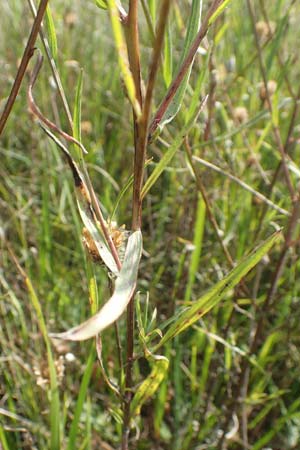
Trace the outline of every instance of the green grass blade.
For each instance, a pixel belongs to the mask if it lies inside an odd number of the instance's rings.
[[[192,253],[191,262],[189,267],[188,280],[184,298],[185,302],[189,301],[191,297],[192,289],[195,279],[198,268],[200,258],[201,254],[203,237],[205,221],[205,215],[206,209],[204,201],[202,197],[203,196],[199,196],[197,208],[197,214],[195,226],[195,232],[193,244],[194,245],[194,249]]]
[[[55,61],[57,60],[57,48],[58,50],[57,43],[57,39],[56,34],[55,27],[51,11],[49,4],[46,9],[45,20],[48,33],[49,43],[52,56]]]
[[[0,423],[0,443],[2,447],[2,450],[10,450],[8,443],[6,439],[5,433],[4,429]]]
[[[80,143],[81,141],[81,100],[82,96],[83,80],[83,71],[81,68],[76,88],[75,100],[73,118],[73,135]]]
[[[291,405],[285,414],[281,418],[277,420],[272,424],[272,428],[259,439],[251,448],[251,450],[261,450],[265,445],[269,443],[274,436],[276,436],[285,425],[287,421],[291,420],[294,416],[299,418],[300,414],[299,412],[300,400],[298,397]]]
[[[172,80],[173,65],[172,54],[172,44],[171,33],[170,20],[168,20],[167,29],[165,36],[164,45],[164,51],[163,70],[163,74],[166,87],[168,87],[170,84]]]
[[[30,299],[36,313],[38,324],[46,346],[50,378],[50,417],[51,439],[50,446],[51,450],[61,450],[60,441],[60,406],[58,385],[53,355],[45,321],[40,303],[29,277],[25,275],[25,283],[28,290]]]
[[[107,10],[108,9],[106,0],[94,0],[96,5],[101,9]]]
[[[83,409],[89,384],[93,369],[96,353],[93,343],[87,362],[86,368],[81,383],[76,405],[74,416],[71,426],[70,430],[68,443],[67,450],[72,450],[78,447],[76,443],[80,417]]]
[[[137,118],[139,118],[141,114],[141,109],[138,100],[137,101],[135,86],[132,74],[129,68],[129,64],[125,40],[120,22],[118,9],[117,9],[115,0],[107,0],[107,4],[109,9],[111,21],[115,44],[118,54],[118,59],[119,65],[124,83],[127,91],[128,97],[131,103]]]
[[[150,15],[151,13],[152,22],[155,23],[156,21],[156,0],[148,0]]]
[[[272,39],[270,47],[270,51],[266,61],[266,70],[268,75],[272,67],[275,56],[277,55],[280,50],[280,46],[282,45],[282,41],[283,35],[286,30],[286,27],[289,20],[289,16],[287,13],[282,19],[279,24],[275,35],[274,39]]]
[[[158,344],[153,351],[155,351],[168,341],[176,336],[195,323],[200,318],[206,314],[221,301],[225,294],[229,292],[233,287],[237,285],[242,278],[252,269],[279,239],[281,235],[281,230],[273,234],[264,242],[250,253],[250,255],[245,258],[224,278],[195,302],[191,307],[187,308],[171,326]]]
[[[212,25],[215,21],[228,5],[229,4],[231,0],[225,0],[217,9],[211,17],[210,16],[209,22],[209,26]]]

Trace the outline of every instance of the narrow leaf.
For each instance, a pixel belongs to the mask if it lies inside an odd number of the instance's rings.
[[[225,0],[217,9],[211,17],[210,17],[209,21],[209,25],[212,25],[215,21],[228,5],[231,0]]]
[[[146,401],[152,397],[165,377],[168,369],[169,363],[168,359],[166,357],[158,355],[152,355],[147,358],[152,365],[152,369],[150,373],[147,378],[143,381],[136,391],[131,403],[131,419],[140,414],[140,410],[142,406]]]
[[[107,10],[105,9],[109,8],[107,6],[107,4],[106,0],[94,0],[96,5],[101,9]]]
[[[185,302],[189,302],[191,297],[193,285],[195,280],[201,254],[204,230],[206,209],[204,201],[201,195],[199,195],[197,207],[197,212],[195,226],[194,239],[193,241],[194,249],[192,253],[191,260],[189,267],[188,280],[184,298]]]
[[[115,284],[115,289],[113,295],[98,313],[80,325],[73,328],[63,333],[53,333],[49,336],[55,338],[76,341],[80,341],[88,339],[95,336],[118,319],[122,315],[134,292],[136,284],[138,270],[142,249],[142,235],[140,231],[135,231],[129,238],[125,253],[123,265]]]
[[[60,448],[60,405],[58,385],[55,363],[47,330],[46,324],[40,302],[30,279],[18,262],[15,256],[11,250],[9,250],[12,257],[20,273],[23,278],[28,291],[30,300],[35,311],[38,325],[46,347],[50,382],[50,427],[51,431],[50,446],[49,445],[50,450],[58,450]]]
[[[182,55],[177,68],[177,72],[181,66],[199,29],[202,9],[202,0],[193,0],[185,39],[183,51]],[[177,92],[169,106],[166,111],[160,123],[160,128],[171,121],[176,116],[180,109],[186,90],[192,69],[193,61],[186,75],[177,91]]]
[[[245,258],[225,277],[195,302],[191,307],[187,308],[171,326],[158,344],[153,351],[155,351],[164,344],[192,325],[208,312],[221,301],[225,294],[229,292],[233,287],[237,285],[242,278],[255,266],[281,236],[281,231],[277,231]]]
[[[80,143],[81,141],[81,99],[82,95],[83,77],[83,70],[81,69],[80,71],[78,80],[76,88],[75,100],[73,118],[73,131],[75,139],[77,139]]]
[[[121,72],[124,83],[125,84],[128,96],[133,108],[136,115],[139,118],[141,114],[141,109],[138,101],[136,95],[136,91],[134,82],[132,74],[129,67],[128,55],[127,53],[126,46],[119,17],[119,13],[116,4],[115,0],[107,0],[107,4],[109,9],[113,33],[116,47],[118,54],[118,59]]]
[[[173,67],[172,60],[172,46],[171,31],[170,20],[168,20],[167,29],[167,31],[165,35],[164,48],[163,74],[166,87],[168,87],[169,86],[172,80],[172,71]]]
[[[94,346],[93,346],[90,351],[89,355],[87,359],[85,370],[81,382],[75,408],[74,415],[70,428],[69,435],[67,450],[72,450],[76,448],[77,435],[80,428],[79,426],[80,418],[84,408],[84,403],[86,398],[90,380],[93,372],[95,359],[95,354],[96,354]]]
[[[58,59],[57,58],[57,40],[55,28],[50,6],[48,5],[46,10],[45,19],[46,25],[48,32],[49,44],[51,52],[51,54],[54,60]]]

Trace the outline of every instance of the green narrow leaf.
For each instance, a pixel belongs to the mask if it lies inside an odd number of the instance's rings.
[[[95,4],[101,9],[107,10],[108,8],[106,0],[94,0]]]
[[[215,21],[228,5],[231,0],[225,0],[217,9],[211,17],[210,17],[209,21],[209,25],[212,25]]]
[[[156,21],[156,0],[148,0],[149,6],[149,10],[151,15],[152,21],[154,24]]]
[[[50,380],[50,417],[51,439],[50,446],[51,450],[60,450],[60,405],[58,385],[55,365],[47,330],[41,306],[38,298],[31,282],[28,276],[25,276],[25,281],[29,294],[30,299],[36,313],[38,324],[46,346]]]
[[[201,252],[205,221],[205,215],[206,209],[204,201],[201,195],[199,195],[197,209],[197,213],[195,227],[195,232],[193,244],[194,245],[194,249],[192,253],[191,262],[189,266],[188,280],[184,298],[185,302],[189,302],[191,297],[192,289],[195,279],[198,268]]]
[[[83,409],[88,387],[93,370],[96,353],[95,349],[93,344],[87,362],[85,370],[81,383],[77,400],[75,410],[74,417],[70,429],[69,438],[68,443],[67,450],[72,450],[76,448],[77,435],[79,428],[79,422],[81,414]]]
[[[177,70],[179,69],[190,48],[191,45],[199,29],[201,17],[202,7],[202,0],[193,0],[185,39],[183,51],[178,65]],[[179,111],[185,94],[189,79],[192,68],[193,63],[192,63],[176,94],[173,99],[166,111],[160,123],[160,129],[162,129],[164,125],[170,122],[176,116]]]
[[[54,333],[50,334],[51,337],[61,339],[76,341],[80,341],[88,339],[95,336],[114,322],[122,315],[134,292],[136,284],[137,276],[142,249],[142,235],[140,231],[135,231],[129,238],[125,253],[124,260],[121,270],[115,284],[115,289],[112,296],[102,308],[99,312],[83,323],[63,333]]]
[[[223,24],[223,25],[217,33],[214,39],[214,45],[217,46],[222,40],[225,33],[229,27],[229,22],[227,22]]]
[[[293,416],[294,416],[299,418],[299,412],[300,400],[298,397],[288,409],[284,415],[278,419],[272,424],[272,428],[268,431],[258,440],[255,443],[250,450],[261,450],[265,445],[269,443],[274,436],[279,433],[282,428],[283,428],[287,421],[291,420]]]
[[[201,104],[196,113],[177,134],[174,139],[172,144],[159,162],[150,176],[143,187],[141,194],[142,199],[143,199],[155,183],[170,162],[181,145],[184,139],[188,134],[206,103],[207,97],[205,97]]]
[[[272,67],[273,62],[275,57],[279,50],[282,43],[282,39],[288,23],[289,19],[289,14],[286,14],[280,21],[279,25],[276,31],[275,37],[271,40],[270,49],[270,51],[266,60],[266,67],[267,75],[268,75]]]
[[[123,80],[127,91],[128,96],[136,115],[138,119],[141,114],[141,109],[138,100],[137,101],[135,86],[132,74],[129,68],[129,65],[127,52],[126,45],[119,17],[119,13],[116,5],[115,0],[107,0],[107,4],[109,9],[112,27],[115,43],[116,48],[118,53],[118,60]]]
[[[135,393],[131,403],[131,419],[140,414],[140,410],[142,406],[146,401],[152,397],[165,377],[168,369],[169,363],[168,359],[166,357],[158,355],[149,355],[147,358],[149,362],[152,366],[152,370],[146,379],[140,385]]]
[[[82,96],[83,80],[83,71],[81,68],[79,75],[76,88],[75,101],[74,105],[73,122],[73,134],[74,138],[81,142],[81,100]]]
[[[10,450],[8,443],[6,439],[5,433],[4,429],[0,423],[0,442],[2,446],[3,450]]]
[[[173,63],[172,56],[172,46],[171,31],[170,20],[168,20],[167,29],[167,31],[165,35],[164,46],[164,55],[163,68],[163,72],[164,80],[167,88],[169,86],[172,80]]]
[[[273,94],[272,105],[272,121],[275,127],[278,127],[279,125],[279,116],[278,99],[278,91],[277,91]]]
[[[45,20],[48,33],[49,43],[50,48],[52,56],[55,61],[57,60],[57,48],[58,50],[56,33],[54,23],[51,11],[49,4],[46,9]]]
[[[155,351],[165,343],[179,334],[192,325],[208,312],[221,301],[225,294],[238,284],[241,279],[255,266],[281,236],[281,231],[277,231],[239,263],[230,273],[195,302],[191,307],[187,308],[171,326],[158,344],[153,351]]]

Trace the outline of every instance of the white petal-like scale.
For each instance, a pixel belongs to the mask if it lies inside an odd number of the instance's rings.
[[[142,236],[141,231],[137,230],[129,237],[125,253],[123,265],[115,283],[115,289],[112,296],[102,308],[99,312],[83,323],[63,333],[51,333],[49,337],[60,339],[75,341],[82,341],[93,337],[113,323],[121,316],[129,302],[135,290],[138,271],[142,250]]]

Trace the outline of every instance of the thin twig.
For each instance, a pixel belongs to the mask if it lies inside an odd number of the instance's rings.
[[[7,101],[3,112],[0,119],[0,136],[1,136],[10,113],[14,104],[22,82],[29,62],[34,52],[34,47],[41,24],[43,18],[45,13],[48,2],[48,0],[41,0],[39,6],[37,14],[32,27],[31,32],[26,45],[20,65],[9,96]]]
[[[193,159],[206,167],[211,169],[218,173],[219,173],[226,177],[230,179],[249,192],[259,199],[271,208],[286,216],[291,216],[290,212],[280,207],[274,203],[262,194],[254,189],[243,181],[231,174],[225,171],[219,167],[211,163],[196,156],[193,156]]]
[[[234,262],[228,249],[221,236],[219,227],[214,216],[211,205],[209,200],[199,172],[197,168],[194,163],[193,159],[195,159],[192,154],[192,153],[187,137],[185,140],[185,150],[191,167],[194,174],[196,183],[205,203],[209,219],[212,225],[216,235],[218,242],[219,242],[230,267],[234,268]]]

